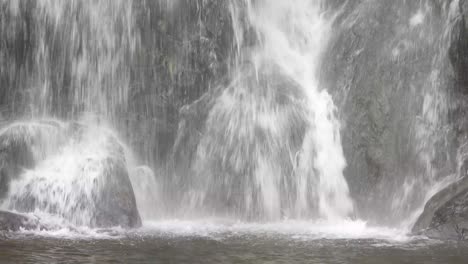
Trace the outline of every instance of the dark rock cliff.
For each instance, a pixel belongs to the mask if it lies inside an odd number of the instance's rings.
[[[228,1],[185,0],[171,1],[104,1],[48,2],[23,0],[12,2],[3,0],[0,4],[0,112],[4,119],[48,115],[67,118],[79,117],[83,112],[92,111],[104,116],[118,126],[146,163],[158,163],[164,160],[173,143],[179,118],[179,111],[181,107],[194,101],[216,83],[217,77],[226,75],[229,64],[229,55],[234,43]]]
[[[345,173],[358,209],[358,215],[379,221],[385,220],[391,224],[406,216],[425,201],[424,195],[433,182],[458,172],[459,147],[463,145],[466,121],[463,117],[466,110],[465,96],[466,44],[465,1],[383,1],[374,0],[370,1],[334,1],[340,11],[335,19],[334,27],[328,50],[324,57],[324,66],[321,77],[325,86],[333,92],[335,101],[341,113],[343,146],[348,163]]]

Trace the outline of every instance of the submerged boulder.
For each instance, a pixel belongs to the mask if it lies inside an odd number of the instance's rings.
[[[28,229],[33,229],[39,227],[39,224],[37,219],[23,215],[11,212],[5,211],[0,211],[0,231],[17,231],[21,229],[21,228]]]
[[[417,221],[412,230],[415,233],[423,234],[431,238],[442,239],[449,239],[464,240],[468,239],[468,177],[465,177],[460,180],[450,185],[431,198],[427,203],[422,214]]]

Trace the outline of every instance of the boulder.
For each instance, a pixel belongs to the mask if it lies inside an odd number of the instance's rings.
[[[440,239],[445,239],[464,240],[468,239],[468,177],[465,177],[460,180],[450,185],[432,197],[427,203],[423,212],[413,227],[412,232],[425,235],[431,238]]]
[[[4,197],[8,190],[10,181],[17,178],[23,170],[33,168],[36,162],[48,153],[52,152],[60,142],[61,136],[60,123],[53,121],[38,121],[27,123],[13,123],[0,130],[0,198]]]
[[[142,225],[129,175],[123,146],[113,134],[105,129],[82,125],[72,124],[73,129],[66,129],[69,141],[64,143],[57,155],[48,155],[28,170],[24,171],[18,179],[11,182],[11,189],[5,202],[8,209],[26,213],[38,211],[61,217],[75,225],[101,228],[119,226],[126,228],[133,228]]]
[[[0,231],[17,231],[21,229],[21,228],[28,229],[34,229],[40,226],[37,219],[27,216],[20,214],[15,213],[6,211],[0,211]]]
[[[96,227],[105,227],[120,226],[126,228],[135,228],[141,226],[141,219],[137,207],[134,193],[125,164],[118,160],[110,158],[103,161],[106,165],[100,175],[102,184],[100,187],[95,204],[96,209],[91,220],[91,226]]]
[[[96,227],[105,227],[120,226],[126,228],[135,228],[141,226],[141,219],[137,207],[134,191],[130,180],[124,148],[115,136],[110,133],[104,136],[103,148],[107,151],[107,155],[103,159],[94,161],[101,164],[98,176],[94,181],[98,183],[96,191],[97,191],[94,203],[96,209],[91,219],[91,226]]]
[[[467,61],[464,57],[466,48],[465,29],[460,26],[466,20],[456,5],[468,1],[436,1],[432,0],[414,1],[397,0],[393,1],[349,1],[333,0],[326,3],[334,10],[338,11],[324,55],[320,73],[322,85],[332,93],[341,121],[343,150],[348,164],[345,173],[356,206],[357,216],[374,223],[393,225],[408,217],[424,202],[426,194],[432,187],[434,177],[438,180],[455,172],[456,154],[460,144],[456,141],[466,135],[460,127],[465,123],[468,106],[463,90]]]

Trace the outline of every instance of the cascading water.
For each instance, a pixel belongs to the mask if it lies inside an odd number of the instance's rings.
[[[23,212],[47,213],[61,217],[73,224],[80,226],[104,226],[107,219],[103,219],[103,215],[111,213],[106,210],[118,210],[119,206],[110,201],[106,195],[116,191],[131,198],[134,192],[125,185],[126,167],[125,154],[121,144],[111,132],[99,127],[87,127],[78,123],[69,125],[63,124],[46,124],[38,123],[16,124],[6,130],[12,130],[13,137],[6,136],[8,140],[20,140],[13,138],[17,136],[22,137],[31,135],[31,141],[35,142],[36,131],[45,135],[45,141],[56,144],[54,149],[43,156],[42,160],[35,159],[36,165],[22,173],[17,179],[12,181],[9,187],[9,192],[2,207],[8,209]],[[132,226],[131,220],[121,225]],[[57,144],[57,134],[63,145]],[[38,147],[39,152],[44,152],[44,148]],[[51,134],[47,129],[55,129]],[[51,147],[42,142],[42,146]],[[111,199],[120,199],[117,195]],[[117,203],[125,203],[124,200]],[[105,206],[109,208],[98,208]],[[26,134],[23,129],[27,129]]]
[[[388,126],[411,128],[408,138],[392,130],[393,135],[383,134],[382,139],[407,145],[388,148],[410,161],[399,160],[381,167],[405,165],[397,176],[384,179],[363,191],[373,193],[363,198],[356,198],[361,182],[356,181],[354,172],[346,173],[346,161],[341,137],[349,132],[342,131],[338,115],[347,107],[335,98],[347,97],[348,90],[337,96],[319,75],[325,62],[333,56],[323,53],[328,47],[337,15],[327,9],[331,3],[317,0],[271,1],[265,0],[247,0],[222,3],[171,1],[140,2],[126,1],[42,1],[27,4],[23,1],[0,1],[4,16],[0,17],[0,35],[7,35],[7,45],[0,41],[0,56],[12,61],[12,68],[0,67],[0,82],[8,88],[0,92],[0,114],[8,117],[0,121],[0,189],[1,209],[32,214],[41,218],[57,218],[69,225],[97,228],[113,226],[138,227],[141,219],[145,228],[150,221],[179,218],[189,221],[218,218],[251,223],[239,228],[254,229],[267,222],[266,228],[300,232],[286,228],[289,223],[300,223],[298,229],[332,233],[331,229],[345,226],[337,231],[352,237],[346,227],[355,228],[362,233],[368,231],[364,221],[401,227],[407,231],[420,213],[421,206],[436,192],[457,177],[438,178],[434,163],[436,149],[427,141],[443,142],[447,136],[444,117],[449,111],[445,106],[446,95],[440,92],[439,74],[446,63],[443,55],[430,62],[432,80],[424,80],[425,90],[420,113],[411,108],[394,110],[396,117],[414,113],[414,120],[374,126],[378,132]],[[417,39],[437,34],[418,30],[430,10],[422,8],[403,23],[411,30],[422,34],[410,37],[425,44],[434,42],[432,38]],[[384,48],[396,64],[412,47],[402,32],[398,45]],[[229,17],[222,26],[212,26],[205,16],[221,16],[221,5]],[[381,165],[379,149],[369,147],[367,162],[376,167]],[[184,19],[181,26],[175,16],[183,12],[184,5],[190,5],[189,17],[196,18],[195,27]],[[173,148],[164,158],[155,161],[158,140]],[[370,119],[379,119],[379,113],[386,111],[384,102],[371,102],[369,107],[373,112]],[[28,42],[16,55],[8,55],[9,41],[14,42]],[[357,145],[382,143],[367,134],[367,126],[360,135],[368,141]],[[361,49],[349,55],[351,60],[367,50]],[[360,14],[351,15],[345,23],[357,21]],[[207,38],[224,43],[223,51]],[[195,87],[199,94],[190,90],[199,83],[208,84],[205,88]],[[382,211],[389,209],[396,217],[387,217]],[[201,63],[191,52],[203,54]],[[155,128],[168,131],[159,134],[153,133]],[[183,49],[180,55],[171,49]],[[451,28],[449,19],[443,27]],[[364,163],[357,158],[351,162]]]
[[[68,117],[80,116],[83,111],[92,112],[103,116],[108,119],[114,119],[119,112],[124,112],[128,102],[130,86],[130,72],[129,65],[138,43],[135,33],[131,1],[77,1],[67,2],[51,0],[42,0],[35,3],[38,20],[36,27],[37,33],[37,47],[35,51],[35,62],[29,66],[34,68],[35,74],[28,78],[31,83],[26,83],[24,88],[29,89],[30,115],[34,117],[51,115],[51,114]],[[14,2],[25,4],[21,1]]]
[[[234,63],[230,70],[231,84],[220,92],[208,114],[204,131],[197,146],[192,168],[193,175],[183,178],[181,186],[187,186],[183,196],[189,204],[189,212],[198,211],[198,216],[227,216],[235,219],[266,220],[273,221],[287,218],[341,220],[350,216],[353,206],[343,172],[345,161],[341,148],[339,124],[335,116],[335,105],[326,90],[320,88],[316,76],[322,48],[326,43],[330,25],[321,13],[320,1],[303,0],[293,4],[248,1],[230,4],[230,10],[238,49],[231,56]],[[29,103],[25,114],[36,119],[53,115],[76,118],[83,112],[93,112],[100,115],[96,118],[118,123],[120,112],[127,107],[130,90],[130,67],[127,63],[138,46],[131,3],[102,1],[90,3],[83,1],[72,2],[40,1],[31,7],[38,22],[35,49],[31,51],[36,59],[27,66],[33,73],[22,83],[26,96],[20,99]],[[160,185],[149,167],[139,167],[122,143],[96,120],[82,119],[81,123],[67,122],[49,125],[43,121],[26,122],[24,126],[14,123],[6,128],[16,136],[34,139],[19,143],[36,147],[38,151],[46,153],[27,164],[17,164],[7,191],[2,208],[24,212],[45,213],[58,216],[75,225],[105,226],[107,220],[101,217],[99,211],[122,210],[119,203],[113,207],[102,195],[109,195],[113,180],[106,175],[115,174],[115,178],[126,178],[120,174],[129,174],[141,214],[145,220],[163,215],[163,193]],[[19,16],[24,8],[24,2],[10,2],[12,16]],[[30,126],[46,136],[47,144],[35,138]],[[70,70],[71,75],[59,74],[60,66]],[[123,225],[132,226],[132,219],[123,221]],[[17,105],[11,105],[10,110],[19,113]],[[48,125],[60,136],[47,132]],[[5,132],[0,136],[7,139],[12,136]],[[177,190],[180,185],[168,186]],[[22,152],[29,153],[28,146]],[[135,215],[131,212],[123,215]]]
[[[234,55],[235,64],[231,71],[234,81],[214,98],[212,107],[207,114],[205,126],[195,152],[192,165],[191,180],[185,202],[194,211],[217,215],[227,214],[231,217],[246,217],[253,220],[276,220],[290,218],[321,218],[329,220],[341,220],[350,216],[353,206],[343,174],[345,163],[340,141],[339,124],[335,116],[335,107],[328,92],[319,86],[316,76],[322,48],[326,43],[330,25],[321,13],[319,1],[304,0],[291,3],[264,1],[246,1],[230,4],[238,50]]]
[[[148,190],[157,191],[157,180],[144,180],[153,173],[139,170],[130,152],[107,123],[116,123],[128,105],[130,86],[130,62],[138,42],[135,32],[131,1],[49,1],[45,0],[36,2],[14,1],[2,1],[0,5],[8,7],[9,12],[3,18],[13,22],[2,24],[2,29],[25,30],[29,39],[24,51],[12,62],[22,70],[6,74],[6,80],[20,77],[19,83],[6,89],[18,89],[6,98],[11,100],[5,112],[11,119],[25,119],[21,122],[8,121],[0,134],[2,156],[0,162],[2,189],[2,209],[38,215],[45,221],[56,218],[74,226],[103,227],[119,225],[123,227],[138,227],[141,222],[135,203],[134,189],[141,206],[154,197]],[[50,116],[78,120],[62,122],[53,119],[47,120]],[[23,16],[27,16],[26,30],[20,22],[17,26],[15,20],[21,20]],[[136,178],[147,185],[137,185],[132,188],[131,180]],[[23,61],[21,56],[34,58]]]
[[[320,1],[298,1],[293,4],[278,3],[274,4],[265,1],[253,3],[248,3],[248,17],[258,35],[260,46],[258,50],[254,51],[253,58],[256,71],[261,71],[262,64],[273,64],[279,66],[281,71],[297,83],[305,96],[303,103],[306,107],[305,112],[306,119],[309,127],[305,134],[301,148],[295,158],[297,175],[292,175],[299,178],[296,183],[298,189],[296,209],[307,210],[306,203],[312,193],[318,200],[319,215],[328,219],[343,218],[349,216],[352,210],[352,203],[348,193],[348,187],[343,175],[345,161],[341,147],[339,124],[335,117],[335,107],[330,96],[324,89],[320,89],[316,78],[317,68],[320,64],[320,56],[322,48],[327,42],[327,34],[330,29],[330,25],[320,13]],[[315,186],[307,185],[311,178],[317,178],[313,182]],[[303,187],[310,186],[308,190]]]
[[[312,263],[335,262],[343,263],[390,262],[465,263],[468,234],[468,0],[234,0],[0,0],[0,243],[2,263],[97,262],[252,263],[257,262]],[[461,243],[445,243],[446,238]]]

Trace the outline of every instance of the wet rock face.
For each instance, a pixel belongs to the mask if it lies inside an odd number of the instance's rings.
[[[0,6],[0,111],[10,117],[40,113],[67,118],[79,116],[83,112],[91,111],[105,114],[121,129],[134,149],[148,162],[161,162],[165,158],[173,144],[178,122],[178,114],[181,107],[196,100],[222,76],[226,74],[230,63],[230,54],[234,45],[229,5],[229,1],[203,0],[110,1],[106,0],[92,2],[84,1],[67,2],[55,1],[39,2],[21,0],[17,1],[1,1]],[[100,109],[101,101],[106,101],[106,106]],[[47,91],[47,95],[39,95],[43,91]]]
[[[149,163],[159,162],[164,160],[168,155],[174,143],[180,118],[180,111],[184,105],[189,105],[198,99],[211,88],[216,86],[221,76],[226,75],[230,64],[230,54],[233,49],[234,41],[231,19],[229,11],[229,1],[194,0],[167,1],[134,1],[134,9],[138,31],[141,39],[141,44],[136,53],[131,83],[133,87],[131,93],[130,109],[125,126],[129,134],[130,141]]]
[[[443,239],[464,240],[468,239],[468,177],[466,177],[442,190],[429,200],[424,209],[424,211],[414,226],[412,231],[417,234],[422,234],[434,239]]]
[[[9,184],[11,180],[16,179],[20,174],[23,169],[30,168],[34,165],[34,161],[32,153],[30,147],[27,143],[23,141],[7,143],[4,138],[0,139],[1,143],[0,156],[0,198],[4,198],[4,197],[8,191]]]
[[[329,4],[338,11],[328,49],[324,55],[321,76],[323,84],[332,92],[342,120],[342,139],[344,151],[348,164],[345,174],[360,216],[378,222],[387,221],[391,224],[404,217],[423,203],[425,190],[430,187],[433,181],[457,171],[457,152],[466,137],[466,102],[464,93],[466,65],[465,60],[466,48],[465,1],[394,1],[372,0],[368,1],[333,1]],[[381,217],[387,215],[390,210],[395,217]]]

